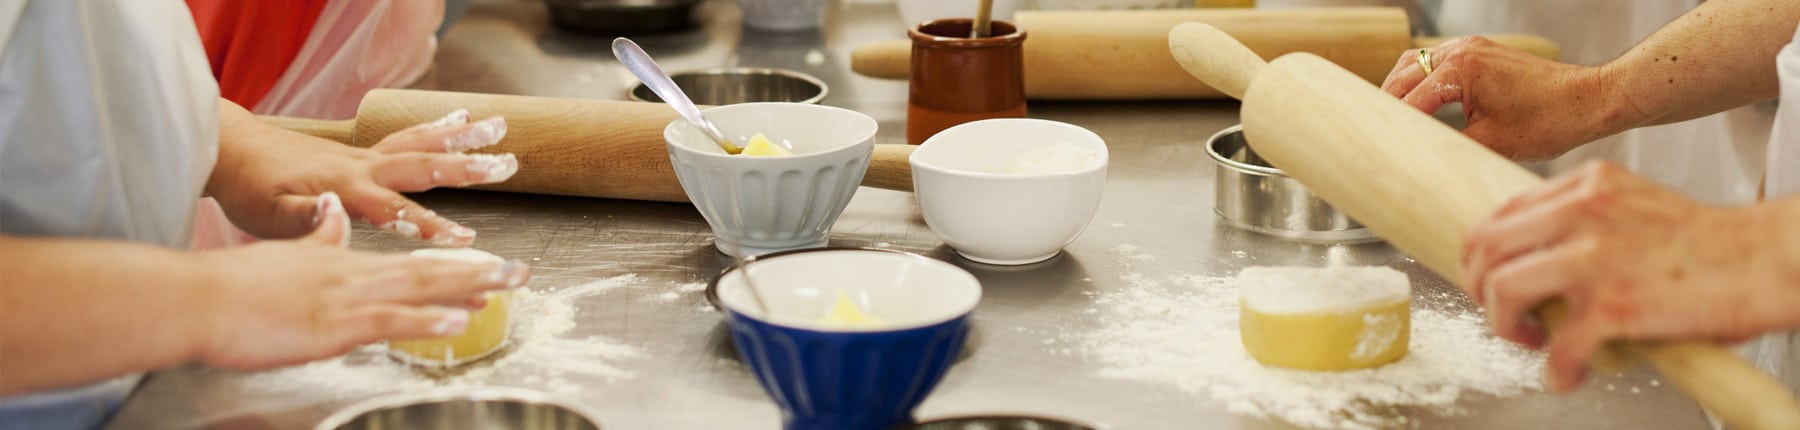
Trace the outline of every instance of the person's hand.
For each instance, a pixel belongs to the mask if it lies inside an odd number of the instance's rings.
[[[379,340],[443,336],[462,332],[468,324],[470,299],[484,291],[521,286],[529,276],[529,267],[516,261],[501,264],[479,263],[352,251],[344,248],[349,232],[349,219],[334,193],[321,196],[321,223],[318,229],[300,240],[269,241],[200,254],[211,271],[203,288],[210,288],[196,335],[199,361],[209,365],[228,368],[264,368],[294,364],[343,354],[356,346]]]
[[[1519,49],[1505,47],[1478,35],[1454,39],[1429,49],[1432,66],[1428,76],[1420,62],[1419,49],[1404,52],[1380,88],[1428,114],[1432,114],[1448,103],[1460,102],[1467,122],[1464,134],[1506,157],[1519,160],[1540,160],[1552,158],[1582,144],[1618,132],[1609,128],[1607,90],[1599,68],[1587,68],[1546,60]]]
[[[445,246],[465,246],[474,240],[476,232],[442,217],[400,194],[445,186],[463,186],[501,182],[511,177],[518,169],[518,160],[511,154],[466,154],[462,152],[496,144],[506,135],[506,124],[500,116],[470,123],[467,112],[459,110],[438,121],[413,127],[388,136],[370,148],[356,148],[266,125],[234,105],[221,102],[222,118],[219,164],[207,186],[207,194],[216,198],[232,222],[251,234],[265,238],[292,238],[312,230],[316,216],[317,196],[328,191],[339,193],[350,215],[388,231]]]
[[[1695,339],[1732,341],[1794,323],[1800,302],[1790,276],[1800,272],[1788,262],[1778,232],[1794,219],[1761,205],[1727,209],[1703,205],[1606,162],[1592,162],[1511,200],[1467,234],[1461,268],[1471,295],[1482,303],[1497,336],[1535,347],[1545,347],[1545,335],[1528,312],[1549,299],[1562,298],[1570,309],[1560,329],[1548,338],[1548,388],[1565,392],[1580,384],[1590,357],[1609,340]]]

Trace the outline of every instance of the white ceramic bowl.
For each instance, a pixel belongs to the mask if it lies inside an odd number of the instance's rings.
[[[978,262],[1001,265],[1029,264],[1053,257],[1085,230],[1097,209],[1104,189],[1108,152],[1103,140],[1091,131],[1070,124],[1038,119],[1007,118],[975,121],[945,129],[924,142],[910,157],[916,196],[928,226],[960,255]],[[1035,149],[1066,143],[1099,159],[1083,169],[1044,173],[1000,173],[1010,160]]]
[[[734,269],[723,273],[713,286],[721,306],[749,317],[786,327],[825,332],[886,332],[929,326],[965,316],[974,310],[981,297],[980,282],[967,271],[945,262],[915,254],[879,249],[831,248],[762,256],[747,266],[757,290],[769,308],[765,314],[745,287],[742,269]],[[845,294],[860,310],[885,321],[881,327],[836,327],[818,321],[836,304],[839,292]]]
[[[763,133],[778,144],[785,144],[797,155],[788,157],[751,157],[726,154],[687,121],[678,119],[665,128],[665,138],[674,169],[684,190],[713,230],[717,249],[734,257],[825,246],[830,228],[856,192],[867,169],[877,127],[876,121],[864,114],[840,108],[800,103],[746,103],[704,109],[705,114],[728,138],[742,145],[752,134]]]
[[[898,10],[904,25],[910,28],[926,21],[947,18],[971,18],[975,17],[979,3],[971,0],[895,0]],[[992,19],[1012,22],[1014,14],[1026,0],[995,0],[991,14]]]

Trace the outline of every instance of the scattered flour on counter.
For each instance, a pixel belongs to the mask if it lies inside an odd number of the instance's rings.
[[[706,289],[708,283],[702,282],[691,282],[676,285],[669,291],[663,293],[655,296],[658,302],[673,302],[678,300],[688,294],[702,292]]]
[[[1140,248],[1134,245],[1128,244],[1121,244],[1108,251],[1108,253],[1118,257],[1120,262],[1128,266],[1134,265],[1137,263],[1145,263],[1154,261],[1158,259],[1157,255],[1143,253],[1139,252]]]
[[[1334,428],[1380,428],[1406,425],[1407,419],[1396,407],[1419,408],[1441,414],[1457,414],[1456,401],[1465,394],[1478,393],[1504,397],[1539,391],[1543,356],[1492,336],[1480,316],[1419,309],[1413,311],[1410,353],[1399,362],[1373,369],[1343,372],[1309,372],[1266,367],[1256,362],[1243,348],[1238,332],[1238,291],[1231,278],[1190,275],[1168,277],[1167,286],[1143,274],[1125,273],[1126,289],[1097,293],[1088,314],[1099,322],[1098,328],[1080,331],[1065,330],[1057,336],[1059,343],[1073,347],[1055,350],[1080,356],[1102,364],[1102,377],[1166,385],[1187,393],[1205,396],[1234,412],[1283,420],[1300,426]]]
[[[584,390],[583,384],[570,378],[613,380],[632,378],[634,374],[615,365],[619,362],[646,358],[642,349],[605,336],[575,337],[569,333],[576,325],[577,309],[574,301],[638,282],[637,274],[627,274],[571,287],[544,291],[521,289],[514,292],[512,331],[506,347],[493,358],[474,362],[438,375],[389,360],[385,344],[364,345],[343,356],[291,367],[249,374],[241,381],[245,389],[272,394],[299,392],[327,392],[338,398],[362,397],[386,392],[443,386],[474,386],[487,385],[504,377],[513,377],[546,390],[563,394],[576,394]]]

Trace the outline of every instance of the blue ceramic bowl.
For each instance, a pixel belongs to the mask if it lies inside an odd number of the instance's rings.
[[[958,355],[969,330],[968,317],[980,299],[980,283],[966,271],[947,263],[910,253],[869,249],[814,249],[771,254],[756,259],[744,269],[726,271],[714,285],[739,355],[782,411],[785,429],[881,429],[912,422],[912,411],[936,385]],[[844,299],[885,322],[877,326],[848,326],[821,320],[836,307],[845,306]],[[767,313],[745,287],[745,270],[769,309]]]

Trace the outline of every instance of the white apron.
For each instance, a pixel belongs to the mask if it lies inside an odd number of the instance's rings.
[[[1800,27],[1797,27],[1792,41],[1781,50],[1776,59],[1776,65],[1780,78],[1780,92],[1777,119],[1772,131],[1767,157],[1767,175],[1765,179],[1765,195],[1767,199],[1800,198]],[[1800,394],[1800,331],[1763,336],[1750,350],[1758,366],[1774,374],[1798,394]]]
[[[195,201],[212,171],[217,151],[218,93],[187,6],[178,0],[0,0],[0,233],[23,236],[96,238],[131,241],[180,248],[188,241]],[[0,398],[0,429],[72,429],[97,427],[135,385],[136,375],[79,387]]]

